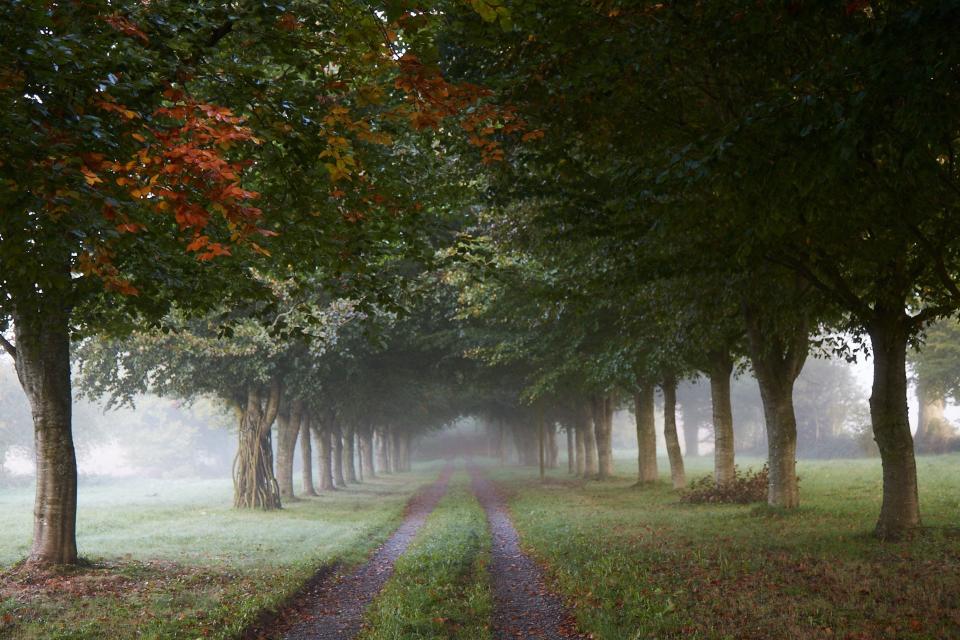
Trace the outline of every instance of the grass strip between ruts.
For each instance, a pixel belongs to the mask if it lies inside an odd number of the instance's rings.
[[[490,638],[490,622],[492,611],[492,598],[487,571],[491,541],[484,511],[470,491],[465,473],[459,471],[451,480],[449,492],[439,504],[405,554],[396,561],[394,574],[367,613],[365,629],[359,640],[400,640],[454,638],[465,640],[484,640]]]

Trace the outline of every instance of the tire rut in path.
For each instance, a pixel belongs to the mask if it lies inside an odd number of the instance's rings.
[[[348,575],[336,580],[323,581],[322,585],[310,595],[308,600],[298,607],[303,618],[283,635],[284,640],[348,640],[354,638],[361,629],[366,608],[383,587],[392,574],[395,562],[405,551],[427,518],[447,491],[447,486],[454,468],[447,466],[441,473],[437,481],[411,499],[403,523],[373,555],[367,562]]]
[[[559,596],[546,589],[542,568],[520,549],[518,534],[509,517],[504,499],[499,495],[493,484],[479,468],[469,467],[473,491],[486,513],[492,536],[491,560],[488,568],[494,595],[493,636],[496,640],[516,640],[522,638],[534,638],[555,640],[580,639],[589,637],[578,632],[574,618]]]

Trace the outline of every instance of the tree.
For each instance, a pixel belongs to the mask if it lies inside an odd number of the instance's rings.
[[[956,430],[944,416],[946,399],[957,397],[960,384],[960,329],[954,320],[946,320],[932,325],[926,329],[922,346],[907,356],[913,373],[919,407],[919,413],[915,440],[918,451],[928,453],[941,453],[955,446]]]
[[[477,86],[448,84],[428,58],[415,55],[416,45],[429,42],[430,20],[409,20],[410,12],[370,10],[367,6],[264,2],[234,7],[211,1],[184,4],[98,1],[83,3],[7,3],[3,8],[0,89],[9,107],[0,117],[3,130],[0,203],[6,213],[0,226],[3,330],[13,327],[14,340],[2,340],[33,406],[38,466],[36,529],[30,559],[41,564],[75,562],[76,465],[70,430],[70,336],[143,328],[163,316],[174,299],[183,308],[210,309],[243,278],[207,263],[220,255],[235,266],[270,256],[287,259],[306,255],[329,268],[326,275],[383,297],[386,283],[373,281],[364,268],[385,251],[401,253],[422,240],[412,233],[410,246],[399,240],[419,208],[402,175],[408,158],[422,159],[430,154],[398,154],[387,144],[410,131],[414,143],[445,122],[460,121],[484,156],[495,159],[499,144],[484,133],[490,121],[513,118],[490,104],[478,104],[487,94]],[[264,240],[281,232],[286,238],[268,249]],[[406,53],[395,54],[401,33]]]

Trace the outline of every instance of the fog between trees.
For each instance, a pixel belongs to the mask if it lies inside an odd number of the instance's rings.
[[[104,400],[78,399],[75,408],[79,472],[83,477],[228,477],[236,448],[236,426],[230,412],[214,399],[202,399],[192,403],[148,395],[136,399],[136,406],[108,409]],[[863,362],[855,364],[811,358],[800,377],[795,394],[800,458],[831,458],[877,456],[870,434],[865,381],[870,372]],[[4,460],[0,482],[19,484],[30,481],[34,471],[29,406],[20,391],[11,366],[0,366],[0,400],[3,410],[0,420],[0,451]],[[456,419],[442,431],[430,433],[417,439],[414,450],[416,459],[433,459],[454,455],[491,456],[491,431],[497,427],[471,415]],[[709,389],[703,380],[683,382],[678,389],[680,441],[684,455],[691,455],[691,446],[696,438],[698,455],[709,455],[713,450]],[[755,380],[747,371],[732,383],[737,453],[762,457],[766,447],[761,403]],[[635,418],[629,406],[614,414],[613,448],[616,456],[634,456],[637,448]],[[666,457],[662,432],[662,395],[657,395],[657,455]],[[911,395],[911,420],[916,432],[917,400]],[[946,405],[946,416],[955,422],[958,411],[952,403]],[[302,468],[300,452],[294,459],[294,474],[299,478]],[[515,446],[509,445],[509,461],[519,460]]]

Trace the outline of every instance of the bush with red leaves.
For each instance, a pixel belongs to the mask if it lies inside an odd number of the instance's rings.
[[[705,503],[726,503],[745,504],[755,502],[765,502],[767,497],[769,474],[769,468],[765,463],[762,468],[756,471],[747,471],[743,472],[736,466],[734,470],[734,480],[717,485],[711,475],[693,481],[682,494],[680,500],[684,503],[698,504]]]

